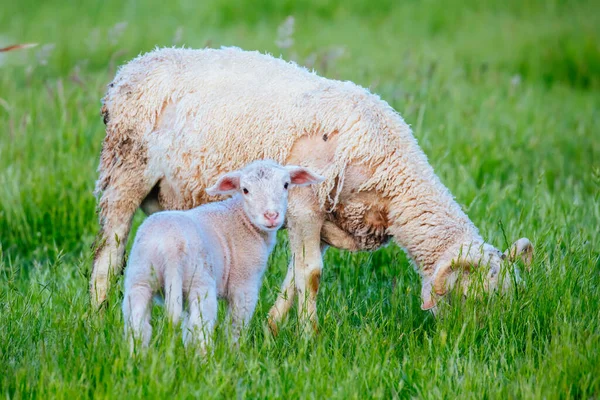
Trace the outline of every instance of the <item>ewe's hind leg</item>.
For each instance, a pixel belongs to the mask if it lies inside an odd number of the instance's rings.
[[[218,307],[216,285],[213,281],[212,284],[208,284],[200,286],[191,290],[188,296],[188,302],[189,306],[187,320],[183,327],[183,340],[185,345],[193,344],[199,346],[200,353],[204,354],[207,346],[211,340],[217,316]]]
[[[150,341],[152,333],[152,328],[150,322],[150,309],[152,297],[152,292],[150,288],[146,286],[135,286],[131,288],[126,288],[122,309],[124,318],[125,334],[129,341],[130,349],[131,353],[134,353],[136,341],[141,341],[142,347],[147,347]]]
[[[97,245],[90,285],[91,302],[93,307],[98,308],[106,299],[111,277],[121,272],[123,265],[123,258],[133,216],[142,201],[153,186],[147,183],[142,170],[135,174],[133,169],[123,171],[120,175],[116,171],[111,179],[108,187],[103,190],[99,203],[99,218],[101,229],[97,239]]]

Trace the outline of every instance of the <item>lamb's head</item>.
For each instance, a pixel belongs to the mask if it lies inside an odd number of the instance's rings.
[[[533,253],[533,246],[527,238],[521,238],[503,253],[493,246],[486,243],[477,243],[463,244],[458,249],[451,249],[450,254],[455,254],[442,258],[437,264],[432,276],[424,278],[422,290],[422,309],[427,310],[434,308],[436,304],[435,297],[444,295],[455,286],[456,282],[460,279],[464,296],[473,285],[471,274],[475,269],[486,268],[481,272],[486,273],[482,280],[483,290],[492,291],[500,288],[501,292],[506,292],[511,286],[515,279],[520,280],[518,268],[514,267],[512,277],[507,267],[520,257],[527,268],[531,264]]]
[[[286,214],[288,202],[288,190],[294,186],[305,186],[321,182],[325,179],[304,167],[288,165],[284,166],[270,160],[255,161],[239,171],[230,172],[220,177],[216,184],[206,190],[209,195],[225,195],[234,194],[240,196],[247,216],[254,225],[264,231],[276,231],[282,226]]]

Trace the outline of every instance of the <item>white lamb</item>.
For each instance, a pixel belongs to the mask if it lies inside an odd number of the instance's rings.
[[[288,189],[293,186],[304,186],[323,181],[321,177],[304,168],[295,166],[282,166],[272,161],[256,161],[243,169],[223,175],[207,192],[211,195],[235,195],[221,202],[210,203],[187,211],[167,211],[154,214],[144,222],[137,233],[125,275],[125,292],[123,307],[126,334],[134,351],[134,339],[140,339],[145,348],[151,339],[150,311],[151,299],[158,291],[163,290],[167,312],[175,325],[181,318],[185,298],[189,315],[183,326],[184,343],[195,342],[203,349],[210,339],[217,315],[217,296],[228,300],[232,340],[236,344],[242,327],[249,322],[255,308],[262,278],[269,255],[276,241],[276,232],[283,225],[288,203]]]

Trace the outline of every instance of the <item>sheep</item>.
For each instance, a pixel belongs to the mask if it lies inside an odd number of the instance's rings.
[[[152,298],[159,290],[163,291],[168,315],[175,325],[179,322],[182,314],[184,297],[187,301],[189,315],[183,326],[185,344],[196,343],[203,350],[210,339],[217,315],[217,297],[228,299],[232,342],[237,344],[241,328],[249,322],[255,308],[263,274],[270,254],[276,241],[276,233],[283,223],[287,208],[288,190],[296,186],[305,186],[321,182],[322,178],[305,168],[294,166],[283,167],[272,161],[254,161],[242,170],[225,174],[211,187],[206,190],[210,195],[234,195],[229,199],[200,206],[187,211],[164,211],[152,215],[141,225],[135,238],[130,259],[125,272],[123,311],[126,335],[130,340],[130,348],[133,353],[136,339],[141,341],[143,347],[147,347],[151,338],[150,307]]]
[[[197,50],[165,48],[143,55],[121,67],[103,99],[102,113],[106,128],[95,191],[99,199],[100,230],[90,286],[92,305],[98,308],[105,300],[110,278],[121,270],[124,249],[134,212],[139,207],[149,214],[162,209],[188,209],[211,200],[204,191],[210,181],[223,171],[236,169],[248,162],[263,158],[308,167],[326,178],[318,188],[300,188],[290,195],[286,225],[292,257],[278,298],[269,313],[269,322],[274,332],[297,296],[299,316],[308,335],[317,324],[316,300],[323,266],[323,254],[329,246],[352,251],[374,250],[393,240],[406,251],[422,277],[422,309],[434,309],[437,299],[453,287],[456,276],[476,265],[487,271],[488,289],[498,287],[503,254],[484,241],[477,229],[436,175],[408,126],[399,114],[376,95],[353,83],[326,79],[295,64],[260,53],[231,48]],[[525,237],[521,246],[510,254],[512,259],[532,253],[533,247]]]

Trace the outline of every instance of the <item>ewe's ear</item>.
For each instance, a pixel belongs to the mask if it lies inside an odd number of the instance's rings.
[[[432,280],[429,278],[424,278],[422,289],[421,293],[422,301],[421,309],[425,311],[433,309],[436,305],[436,302],[433,296],[432,291]]]
[[[287,169],[290,175],[291,180],[291,184],[297,186],[305,186],[318,183],[324,181],[324,177],[320,176],[306,168],[298,166],[286,166],[285,168]]]
[[[446,294],[448,290],[452,289],[456,282],[458,275],[452,273],[455,272],[469,271],[474,267],[485,264],[487,262],[481,253],[481,246],[473,245],[462,249],[457,257],[447,260],[447,259],[440,261],[432,277],[432,286],[435,293],[441,296]]]
[[[517,257],[521,258],[527,268],[529,268],[531,264],[533,256],[534,249],[532,243],[526,238],[521,238],[512,244],[510,248],[505,251],[504,256],[508,258],[512,262],[516,261]]]
[[[227,195],[232,194],[238,191],[240,187],[240,180],[241,172],[235,171],[226,174],[220,177],[216,184],[211,187],[206,189],[207,193],[212,196],[219,195]]]

